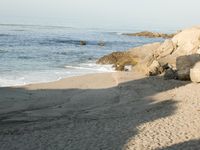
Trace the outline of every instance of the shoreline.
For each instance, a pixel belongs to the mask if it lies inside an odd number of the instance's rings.
[[[199,93],[200,85],[187,80],[180,80],[180,77],[190,77],[190,67],[199,71],[199,66],[192,66],[200,60],[199,49],[196,45],[191,45],[191,41],[196,40],[198,47],[200,43],[199,38],[200,33],[199,28],[193,28],[182,32],[177,35],[171,40],[167,40],[163,43],[157,43],[145,45],[128,51],[130,55],[136,54],[141,57],[139,62],[134,66],[130,72],[116,72],[98,73],[66,78],[52,82],[31,84],[23,86],[0,88],[0,150],[9,149],[18,149],[22,150],[33,149],[38,149],[59,150],[64,149],[75,150],[79,149],[88,150],[112,149],[117,150],[143,150],[153,149],[157,150],[180,149],[200,149],[200,91]],[[112,55],[108,56],[118,65],[118,59],[122,62],[121,52],[118,58]],[[124,57],[122,66],[125,71],[126,65],[133,61],[127,61],[127,57]],[[189,44],[190,52],[194,55],[185,55],[188,49]],[[161,65],[167,61],[170,65]],[[169,62],[168,55],[173,61]]]
[[[45,87],[48,89],[53,87],[56,85],[58,85],[54,88],[68,88],[74,84],[74,83],[77,85],[75,85],[78,89],[79,84],[76,81],[77,80],[83,80],[80,84],[84,84],[89,80],[95,80],[95,78],[97,78],[97,82],[99,78],[99,80],[103,80],[101,79],[104,78],[108,77],[108,80],[112,80],[112,82],[108,84],[112,87],[113,86],[117,86],[119,83],[128,81],[133,80],[134,80],[134,76],[132,79],[131,76],[132,74],[143,76],[142,74],[133,72],[126,72],[114,71],[112,72],[108,72],[94,73],[90,73],[83,75],[79,75],[75,76],[67,77],[54,81],[48,82],[44,82],[28,84],[20,86],[11,86],[11,88],[29,88],[33,87],[36,88]],[[121,79],[125,73],[126,74],[128,75],[128,78],[123,81],[120,81],[120,77]],[[107,84],[106,83],[102,83],[102,85],[99,85],[103,87],[104,85],[106,88]],[[62,87],[58,87],[61,83],[62,85]],[[90,84],[92,85],[91,82]],[[98,89],[98,86],[97,87]]]
[[[113,71],[111,66],[110,69],[110,70],[103,71],[101,72],[97,70],[96,72],[90,72],[77,75],[69,75],[64,77],[60,77],[57,79],[55,79],[47,81],[39,81],[27,83],[20,84],[14,85],[0,86],[0,88],[13,87],[19,87],[35,84],[43,84],[48,83],[55,82],[68,78],[78,77],[87,75],[98,74],[108,73],[112,73],[116,72],[113,68]],[[107,65],[100,65],[106,69],[109,69],[107,67],[109,66]]]

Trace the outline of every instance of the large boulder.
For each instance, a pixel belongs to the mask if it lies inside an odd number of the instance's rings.
[[[178,79],[183,80],[190,80],[190,69],[192,69],[196,63],[200,61],[200,54],[193,54],[191,55],[181,56],[177,58],[176,64]]]
[[[200,61],[196,63],[192,69],[190,69],[190,77],[192,82],[199,83],[200,81]]]

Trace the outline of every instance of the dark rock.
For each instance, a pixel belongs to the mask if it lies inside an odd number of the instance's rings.
[[[178,57],[176,61],[176,65],[178,77],[179,80],[190,80],[190,69],[192,69],[195,64],[200,61],[200,54],[193,54],[191,55],[187,55]]]
[[[165,80],[176,79],[178,78],[177,71],[172,69],[173,68],[169,68],[165,71],[164,78]]]
[[[80,41],[80,45],[86,45],[88,43],[85,41]]]

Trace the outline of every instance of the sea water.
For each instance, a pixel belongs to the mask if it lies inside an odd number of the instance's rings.
[[[0,87],[22,85],[33,83],[46,82],[55,81],[66,77],[77,76],[92,73],[110,72],[114,71],[112,67],[108,65],[104,66],[96,64],[97,59],[105,55],[115,51],[124,51],[130,48],[153,42],[159,42],[164,39],[156,38],[133,37],[120,34],[120,32],[127,32],[125,31],[117,31],[98,29],[89,29],[65,27],[46,26],[28,25],[4,25],[0,25]],[[80,41],[86,41],[86,45],[80,45]],[[104,43],[103,45],[99,45],[98,43]]]

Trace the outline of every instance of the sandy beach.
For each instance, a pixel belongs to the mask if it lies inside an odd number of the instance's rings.
[[[139,150],[160,149],[164,150],[173,149],[190,149],[195,150],[200,149],[200,117],[199,119],[200,111],[200,95],[199,91],[200,85],[184,81],[172,80],[164,80],[161,76],[153,77],[146,77],[138,73],[132,72],[116,72],[110,73],[94,74],[63,79],[59,81],[49,83],[35,84],[19,87],[14,87],[0,88],[0,150],[12,150],[16,149],[25,150],[64,150],[122,150]]]
[[[155,0],[151,1],[145,0],[136,1],[132,0],[119,1],[115,0],[15,0],[0,0],[0,150],[200,150],[200,18],[200,1],[196,0],[185,1],[181,0]]]

